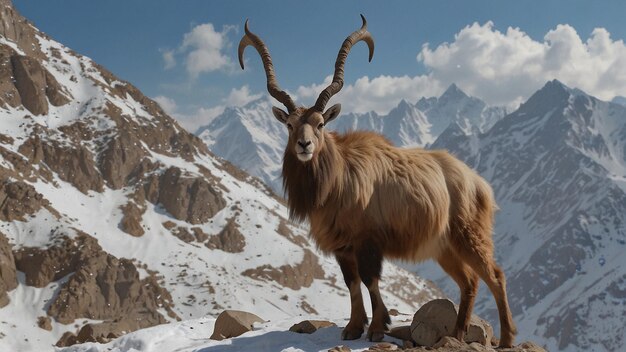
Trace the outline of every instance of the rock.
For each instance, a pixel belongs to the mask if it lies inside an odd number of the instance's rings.
[[[528,341],[521,343],[518,347],[523,349],[528,352],[546,352],[546,351],[543,347],[539,346],[532,342]]]
[[[2,0],[0,3],[0,18],[2,19],[0,22],[0,37],[5,38],[14,43],[27,55],[39,58],[43,58],[45,57],[40,48],[39,42],[35,36],[36,28],[27,20],[18,13],[14,8],[10,0]]]
[[[235,217],[228,219],[226,226],[216,235],[211,235],[205,245],[211,249],[219,249],[231,253],[238,253],[243,251],[245,246],[245,237],[240,233]]]
[[[386,335],[405,341],[406,340],[412,340],[411,332],[411,328],[407,325],[408,326],[402,326],[392,327],[390,331],[386,332]]]
[[[119,134],[109,141],[106,148],[100,157],[99,164],[99,168],[102,173],[104,179],[112,189],[119,189],[127,185],[127,179],[138,166],[144,157],[148,155],[140,140],[128,131],[120,130]]]
[[[51,319],[50,317],[46,316],[40,316],[39,318],[38,316],[37,324],[40,328],[45,330],[50,331],[52,330]]]
[[[14,54],[11,58],[11,62],[14,78],[14,84],[19,94],[22,105],[34,115],[46,115],[48,112],[48,100],[46,94],[46,71],[36,59],[30,57]]]
[[[146,209],[140,209],[134,202],[130,202],[121,207],[123,216],[120,222],[119,227],[121,230],[133,236],[138,237],[142,236],[145,232],[141,225],[141,221],[143,213]]]
[[[327,351],[329,352],[351,352],[351,349],[348,347],[344,345],[340,345],[342,346],[337,346],[332,348]]]
[[[434,349],[438,349],[444,347],[460,350],[466,346],[466,344],[460,341],[453,337],[449,336],[444,336],[436,342],[432,347]]]
[[[171,233],[182,241],[186,243],[190,243],[196,240],[196,237],[190,233],[186,227],[177,227],[173,229],[172,228]]]
[[[102,192],[104,184],[101,174],[96,166],[93,155],[87,148],[79,143],[74,143],[70,146],[65,146],[57,142],[49,140],[44,141],[34,132],[31,137],[22,144],[18,149],[20,153],[27,157],[32,164],[39,163],[40,168],[48,168],[57,173],[60,179],[70,183],[85,194],[90,190]]]
[[[470,325],[466,333],[464,338],[465,342],[471,343],[476,342],[488,347],[491,346],[491,341],[493,337],[493,329],[489,323],[485,320],[473,314],[470,320]]]
[[[208,234],[205,233],[201,228],[197,227],[193,227],[191,230],[193,231],[195,238],[196,236],[196,241],[200,242],[204,242],[208,240],[209,238]]]
[[[546,352],[546,350],[532,342],[528,341],[527,341],[511,348],[506,348],[500,349],[500,348],[496,351],[501,352]]]
[[[17,287],[17,280],[15,262],[14,257],[12,252],[12,248],[4,234],[0,232],[0,308],[6,306],[10,301],[7,293]]]
[[[336,324],[332,322],[321,320],[306,320],[301,322],[290,327],[289,331],[298,333],[302,333],[311,334],[315,332],[319,329],[334,326],[336,326]]]
[[[445,336],[450,336],[453,334],[457,316],[457,308],[450,300],[444,299],[437,299],[424,304],[415,314],[410,328],[413,341],[422,346],[432,346]],[[483,345],[490,346],[491,339],[493,335],[493,330],[487,322],[472,314],[468,331],[465,336],[465,342],[478,342]]]
[[[226,206],[226,202],[222,197],[220,192],[208,182],[205,178],[199,177],[183,177],[182,172],[178,167],[171,167],[160,177],[159,184],[158,202],[176,219],[186,221],[192,224],[199,224],[205,222]]]
[[[403,343],[403,349],[410,349],[415,347],[415,343],[411,340],[404,340]]]
[[[54,106],[62,106],[70,102],[71,94],[61,85],[56,81],[55,77],[51,73],[46,70],[45,72],[46,84],[46,89],[45,91],[50,103]]]
[[[11,182],[5,181],[0,186],[0,220],[9,222],[15,220],[26,221],[25,215],[31,215],[35,213],[44,206],[49,204],[47,200],[39,193],[35,189],[32,185],[19,181]]]
[[[264,322],[264,320],[254,314],[242,311],[230,310],[224,310],[218,317],[215,323],[214,331],[210,338],[214,340],[222,340],[228,338],[239,336],[248,331],[252,331],[254,322]]]
[[[151,275],[141,280],[135,266],[129,259],[118,259],[103,251],[94,238],[79,232],[75,238],[62,237],[57,239],[56,244],[48,248],[24,247],[15,252],[16,264],[17,269],[24,272],[27,285],[42,287],[71,274],[48,305],[48,315],[63,324],[71,324],[77,319],[85,318],[103,321],[97,324],[88,324],[76,334],[66,334],[58,341],[57,346],[66,346],[78,342],[93,341],[100,342],[110,338],[110,334],[117,336],[139,329],[168,322],[159,312],[164,309],[170,317],[178,318],[172,310],[172,299],[168,291],[160,287],[155,277]]]
[[[253,269],[248,269],[242,272],[242,275],[258,280],[263,280],[274,281],[283,286],[288,287],[294,290],[298,290],[302,287],[310,287],[314,279],[323,279],[325,274],[316,257],[309,249],[304,249],[303,261],[296,265],[283,265],[278,268],[275,268],[269,265],[263,265]]]
[[[398,348],[398,346],[394,344],[386,342],[380,342],[382,343],[378,343],[370,347],[369,350],[376,351],[388,351],[397,350]]]
[[[55,346],[60,347],[65,347],[73,345],[77,343],[77,337],[75,333],[68,331],[62,335],[62,337],[56,342]]]
[[[7,46],[0,45],[0,107],[7,107],[9,106],[14,107],[21,105],[21,101],[19,93],[13,82],[14,76],[11,62],[11,58],[15,53],[13,49]]]
[[[111,340],[121,336],[129,332],[134,330],[131,324],[111,323],[105,323],[93,324],[89,323],[82,327],[79,331],[76,337],[76,343],[92,342],[107,343]]]

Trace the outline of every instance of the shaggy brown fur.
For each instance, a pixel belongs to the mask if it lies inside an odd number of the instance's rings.
[[[479,276],[486,282],[493,293],[499,309],[502,328],[501,346],[511,346],[516,332],[507,301],[504,275],[493,260],[492,225],[496,206],[490,186],[470,168],[446,152],[396,148],[380,135],[370,132],[355,132],[344,134],[320,131],[317,136],[312,159],[304,163],[298,159],[295,144],[304,138],[302,132],[305,125],[316,126],[324,118],[318,113],[300,109],[295,113],[286,117],[285,121],[292,126],[289,141],[284,155],[283,176],[291,217],[296,221],[309,220],[311,227],[311,235],[321,251],[336,256],[351,291],[352,303],[351,320],[343,334],[343,338],[358,338],[363,331],[364,313],[359,284],[362,280],[368,286],[374,307],[373,319],[368,332],[368,337],[375,340],[381,338],[389,319],[377,287],[382,257],[415,261],[421,261],[430,258],[436,259],[460,286],[462,298],[460,312],[456,326],[456,336],[462,339],[469,323]]]
[[[516,331],[507,301],[505,276],[493,259],[492,227],[495,204],[490,186],[470,168],[444,151],[428,151],[420,149],[398,149],[378,134],[367,132],[352,132],[344,135],[326,132],[324,126],[338,116],[341,107],[337,104],[324,111],[327,101],[343,87],[344,64],[352,46],[361,40],[368,45],[370,61],[374,51],[374,41],[367,28],[365,17],[361,15],[363,25],[344,40],[337,57],[332,82],[321,94],[312,108],[297,107],[287,93],[279,88],[268,49],[260,38],[250,31],[246,20],[245,33],[239,45],[239,60],[243,69],[243,51],[251,44],[261,56],[266,73],[269,93],[287,107],[288,113],[274,106],[274,116],[289,129],[289,140],[284,154],[283,175],[291,218],[298,221],[308,220],[311,225],[311,235],[321,250],[336,257],[350,292],[352,306],[350,321],[342,333],[342,339],[356,339],[362,335],[367,319],[361,293],[361,282],[368,288],[374,314],[366,336],[373,341],[381,341],[390,319],[378,289],[383,257],[416,261],[434,258],[461,288],[461,300],[455,330],[456,337],[461,341],[468,327],[480,276],[486,283],[496,299],[501,326],[500,346],[512,347]]]

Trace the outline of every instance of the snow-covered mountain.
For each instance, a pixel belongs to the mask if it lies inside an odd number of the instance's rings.
[[[623,255],[626,250],[626,107],[594,98],[577,89],[571,89],[556,81],[551,81],[521,105],[519,109],[500,120],[484,134],[466,136],[461,127],[454,124],[440,135],[432,148],[446,148],[476,169],[492,184],[501,210],[497,213],[495,233],[497,259],[507,273],[509,297],[521,340],[532,338],[547,344],[548,350],[589,351],[617,351],[626,349],[626,262]],[[442,285],[449,294],[457,294],[455,285],[438,269],[421,267],[416,270]],[[496,318],[495,306],[489,294],[479,294],[476,313]]]
[[[415,105],[403,100],[386,115],[380,115],[374,112],[360,114],[350,113],[342,115],[327,127],[335,131],[361,130],[372,130],[384,135],[397,146],[426,146],[432,144],[442,131],[453,122],[459,124],[467,134],[484,132],[507,113],[504,107],[490,107],[478,98],[468,96],[453,84],[440,97],[422,98]],[[209,147],[212,152],[262,180],[278,193],[282,194],[281,164],[287,133],[285,127],[276,121],[271,112],[271,101],[266,96],[241,107],[228,108],[208,125],[199,129],[196,133]],[[239,143],[233,145],[231,136],[237,136]]]
[[[308,240],[306,229],[289,223],[284,203],[260,182],[208,151],[200,139],[185,130],[131,84],[119,79],[107,70],[43,34],[15,11],[9,0],[0,0],[0,351],[48,351],[54,344],[67,345],[83,341],[107,341],[137,329],[175,321],[215,316],[226,308],[247,310],[272,321],[303,315],[343,321],[349,315],[349,295],[334,259],[321,257]],[[388,307],[411,313],[421,303],[439,294],[435,286],[387,263],[385,267],[384,294]],[[245,143],[245,136],[231,134],[230,144]],[[208,329],[198,334],[207,340],[211,333]]]

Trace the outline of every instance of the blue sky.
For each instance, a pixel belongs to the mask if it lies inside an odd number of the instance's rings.
[[[13,0],[18,10],[44,32],[80,53],[90,57],[157,100],[191,129],[207,121],[227,105],[240,105],[265,92],[265,79],[259,58],[251,47],[246,50],[246,71],[241,71],[236,63],[236,48],[242,33],[245,19],[250,18],[251,29],[267,42],[274,61],[281,86],[294,94],[300,103],[312,103],[327,76],[331,75],[336,54],[343,39],[360,25],[359,13],[365,14],[376,43],[375,59],[368,64],[366,47],[362,42],[353,49],[346,66],[346,89],[332,101],[343,102],[345,111],[375,110],[383,113],[403,98],[412,101],[423,95],[436,95],[455,81],[462,89],[491,103],[515,106],[549,79],[556,78],[571,86],[577,86],[604,99],[626,94],[626,49],[622,41],[626,36],[626,1],[404,1],[162,1],[118,0],[96,1],[73,0],[53,1]],[[192,63],[191,56],[200,58],[199,62]]]

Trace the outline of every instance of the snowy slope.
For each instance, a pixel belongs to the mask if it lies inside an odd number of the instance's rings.
[[[9,287],[7,305],[0,308],[0,351],[47,351],[67,332],[78,333],[86,324],[119,329],[111,338],[128,332],[126,314],[146,314],[155,319],[151,325],[180,320],[184,322],[157,330],[162,335],[174,334],[190,319],[210,321],[225,308],[247,310],[269,320],[286,320],[303,315],[340,321],[349,315],[349,295],[334,259],[320,256],[308,239],[306,227],[289,223],[284,202],[258,181],[209,152],[205,145],[164,113],[160,107],[127,82],[121,81],[103,68],[43,34],[15,12],[7,0],[0,0],[3,25],[0,40],[0,74],[10,76],[0,86],[0,236],[7,239],[16,263],[0,261],[0,270],[17,271],[16,288]],[[385,265],[384,296],[388,307],[411,313],[427,299],[440,294],[436,286],[390,264]],[[39,318],[51,318],[49,330],[38,326]],[[143,302],[141,307],[133,307],[129,300]],[[133,348],[142,350],[141,344],[129,342]],[[245,139],[233,133],[231,140]],[[202,336],[208,337],[212,331],[204,330]]]
[[[439,134],[452,123],[458,123],[466,134],[477,133],[486,130],[506,114],[506,109],[499,107],[489,107],[478,98],[468,96],[453,84],[440,97],[423,98],[414,105],[404,100],[385,115],[380,115],[374,112],[360,114],[350,113],[344,114],[329,124],[328,128],[342,132],[353,130],[372,130],[384,135],[397,146],[417,146],[422,147],[432,144]],[[259,178],[276,192],[282,195],[282,180],[280,175],[284,148],[287,137],[286,128],[276,121],[271,112],[271,102],[266,96],[241,107],[228,108],[208,125],[199,129],[196,133],[209,147],[212,152]],[[240,142],[236,145],[230,143],[232,136],[236,136]]]
[[[547,344],[549,350],[575,351],[580,350],[609,351],[623,350],[626,345],[626,270],[623,254],[626,247],[626,107],[596,99],[577,89],[571,89],[556,81],[550,81],[516,111],[499,121],[485,134],[466,136],[455,126],[444,132],[434,144],[432,148],[446,148],[475,168],[492,184],[500,209],[496,218],[495,234],[497,259],[507,273],[509,297],[522,340],[532,338]],[[435,280],[451,295],[457,294],[458,288],[439,270],[431,266],[415,269],[421,274]],[[495,306],[490,295],[483,290],[477,303],[476,313],[495,318]]]

